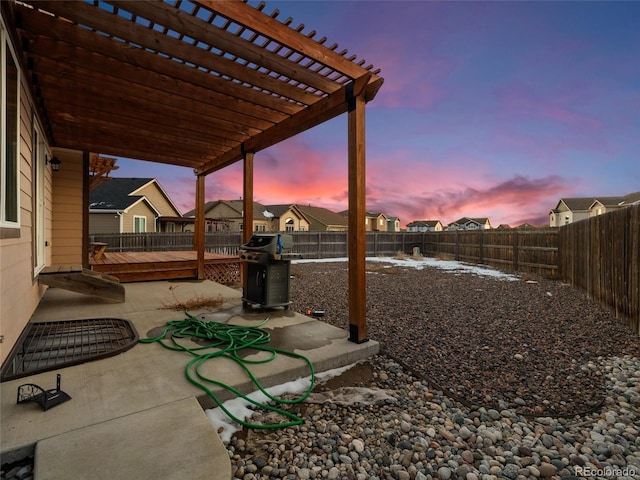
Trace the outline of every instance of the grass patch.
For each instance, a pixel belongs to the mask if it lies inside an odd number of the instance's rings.
[[[409,255],[402,251],[398,251],[393,258],[393,259],[398,260],[406,260],[410,258]]]
[[[172,286],[168,288],[171,292],[175,301],[172,303],[163,303],[162,309],[179,311],[194,310],[204,308],[219,308],[225,301],[224,297],[220,294],[214,297],[210,296],[205,296],[201,294],[198,294],[193,297],[186,300],[179,300],[173,290],[178,286]]]
[[[290,276],[297,278],[302,278],[304,277],[304,273],[302,270],[294,268],[292,268],[290,274]]]
[[[387,274],[399,274],[404,270],[400,267],[392,266],[390,267],[383,264],[375,263],[367,263],[365,268],[367,272]]]

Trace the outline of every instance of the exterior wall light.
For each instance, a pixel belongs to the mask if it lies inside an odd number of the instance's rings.
[[[45,164],[50,164],[52,169],[52,171],[60,171],[61,166],[62,162],[55,156],[49,160],[48,156],[45,156]]]

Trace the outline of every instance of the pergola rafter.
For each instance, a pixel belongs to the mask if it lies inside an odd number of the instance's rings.
[[[356,210],[349,217],[349,229],[358,232],[352,240],[358,244],[351,255],[364,255],[364,235],[358,222],[364,224],[364,151],[364,103],[373,99],[384,81],[373,66],[333,44],[327,48],[325,37],[315,40],[316,31],[305,32],[304,24],[292,28],[292,19],[278,20],[279,12],[264,13],[264,3],[254,7],[240,0],[92,0],[40,1],[18,0],[1,2],[3,13],[22,48],[19,54],[22,69],[28,72],[32,91],[50,146],[188,167],[198,176],[196,198],[204,201],[203,176],[243,159],[245,163],[245,201],[252,201],[252,173],[253,157],[257,152],[349,111],[350,173],[350,210],[357,198]],[[364,275],[357,274],[350,297],[364,297]],[[358,318],[364,315],[363,305],[349,305]],[[361,342],[367,336],[365,327],[356,335]],[[363,263],[350,263],[350,268],[364,269]],[[364,318],[356,320],[363,327]]]

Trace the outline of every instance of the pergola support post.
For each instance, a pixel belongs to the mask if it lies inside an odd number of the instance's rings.
[[[243,159],[243,239],[243,243],[247,243],[251,238],[253,227],[253,194],[254,172],[254,152],[247,152],[242,149]]]
[[[243,165],[243,244],[248,243],[251,237],[253,229],[253,194],[254,172],[254,152],[245,152],[243,143],[242,147]],[[241,281],[244,290],[245,280],[247,277],[247,269],[248,267],[246,262],[241,262],[240,275],[241,273]],[[248,295],[243,290],[243,296]]]
[[[366,243],[365,220],[366,201],[365,150],[365,96],[350,89],[347,91],[348,113],[348,212],[348,246],[349,266],[348,270],[349,288],[349,341],[356,343],[362,343],[368,341],[366,315]]]
[[[196,206],[194,232],[194,248],[197,253],[197,279],[202,281],[205,277],[205,261],[204,257],[205,243],[205,175],[198,175],[196,183]]]

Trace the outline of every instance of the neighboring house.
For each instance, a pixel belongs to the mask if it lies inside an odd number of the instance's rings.
[[[561,198],[554,209],[549,212],[549,216],[550,220],[549,225],[552,227],[557,227],[606,213],[607,212],[640,203],[640,192],[634,192],[624,196],[604,197],[591,197]]]
[[[228,232],[241,232],[243,229],[243,199],[236,200],[221,200],[206,202],[204,207],[206,220],[205,225],[205,232],[211,232],[221,231]],[[252,216],[252,231],[257,232],[263,232],[270,231],[273,215],[269,212],[267,207],[257,202],[254,202]],[[195,209],[186,213],[185,216],[195,218]],[[193,224],[186,229],[193,232],[194,227]]]
[[[438,220],[421,220],[417,221],[414,221],[407,224],[407,232],[421,232],[442,231],[443,227],[442,223]]]
[[[464,217],[454,222],[450,223],[447,227],[447,230],[473,230],[492,229],[490,222],[488,218],[484,217],[474,218]]]
[[[635,192],[624,196],[612,197],[599,197],[595,198],[593,203],[589,207],[589,217],[600,215],[608,212],[640,203],[640,192]]]
[[[89,192],[89,234],[114,233],[172,232],[184,230],[184,225],[192,220],[183,218],[176,206],[156,179],[150,178],[109,178]]]
[[[267,205],[266,209],[271,215],[271,222],[270,231],[277,232],[286,232],[309,231],[310,223],[309,221],[296,205],[286,204],[282,205]]]
[[[365,231],[369,232],[373,231],[382,232],[401,232],[400,217],[391,216],[378,212],[365,212]],[[348,210],[339,212],[340,215],[346,218],[348,217]]]
[[[348,231],[348,218],[325,208],[306,205],[296,204],[297,209],[305,216],[309,223],[309,231]]]
[[[391,217],[387,217],[387,231],[390,232],[399,232],[401,231],[400,224],[400,219],[397,217],[393,217],[389,216]]]
[[[387,231],[387,217],[383,213],[373,212],[365,212],[365,231]]]
[[[590,208],[596,199],[593,197],[578,197],[574,198],[561,198],[554,209],[549,212],[551,227],[558,227],[577,221],[589,218],[590,214]]]

